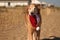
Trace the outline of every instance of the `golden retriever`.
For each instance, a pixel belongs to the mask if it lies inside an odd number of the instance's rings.
[[[27,22],[26,22],[26,25],[28,30],[28,40],[35,40],[33,39],[33,33],[36,31],[38,34],[37,34],[38,37],[40,37],[40,30],[39,30],[41,25],[41,15],[40,15],[40,9],[39,6],[35,4],[31,4],[28,6],[28,9],[27,9],[26,20]],[[34,19],[33,15],[35,15],[37,19]],[[37,15],[37,16],[36,15]],[[37,30],[38,30],[38,31]]]

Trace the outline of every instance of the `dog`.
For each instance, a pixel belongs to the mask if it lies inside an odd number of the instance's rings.
[[[37,35],[39,37],[41,36],[39,35],[38,35],[39,33],[40,35],[40,32],[38,32],[40,30],[40,25],[41,27],[40,23],[41,25],[41,17],[40,12],[40,8],[38,8],[38,5],[34,4],[30,4],[27,9],[26,20],[27,22],[26,23],[28,31],[28,40],[33,40],[33,35],[34,31],[37,31],[37,33],[38,33]]]

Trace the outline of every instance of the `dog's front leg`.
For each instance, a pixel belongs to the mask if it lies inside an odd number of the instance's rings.
[[[27,27],[27,40],[33,40],[33,30],[29,20],[29,16],[28,15],[26,16],[27,20],[26,19],[27,23],[26,25]]]
[[[33,40],[33,30],[30,28],[28,28],[28,40]]]

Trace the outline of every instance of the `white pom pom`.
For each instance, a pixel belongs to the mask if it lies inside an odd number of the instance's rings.
[[[40,27],[37,27],[36,30],[39,31],[40,29]]]

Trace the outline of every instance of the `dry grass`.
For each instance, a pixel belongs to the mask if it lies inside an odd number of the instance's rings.
[[[26,8],[24,7],[16,7],[14,8],[0,8],[0,40],[26,40],[27,38],[27,30],[25,25],[26,19],[25,21]],[[41,38],[43,38],[51,36],[56,36],[60,37],[60,10],[58,10],[54,8],[48,8],[44,9],[41,9],[42,22],[41,31]],[[49,11],[48,12],[48,10],[49,10]],[[49,14],[48,15],[48,13],[49,13]]]

